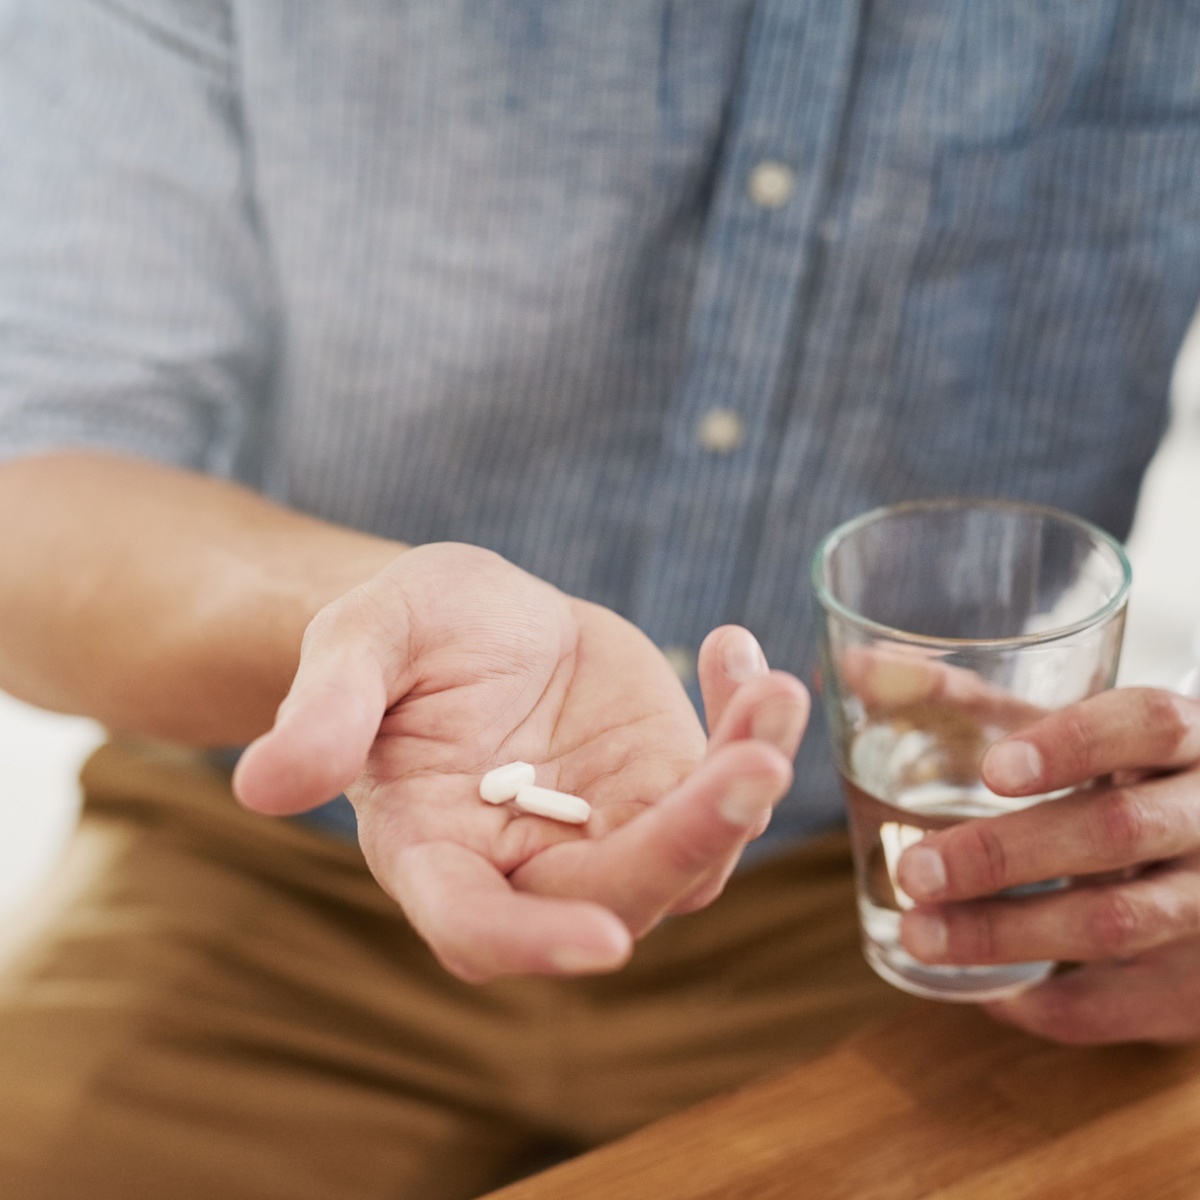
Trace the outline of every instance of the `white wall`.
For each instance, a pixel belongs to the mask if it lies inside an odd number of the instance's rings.
[[[1200,662],[1200,322],[1198,318],[1177,364],[1173,390],[1173,421],[1167,436],[1145,479],[1134,529],[1128,543],[1135,573],[1120,682],[1174,685],[1188,666]]]
[[[56,862],[75,823],[79,805],[79,793],[75,776],[86,756],[99,741],[102,733],[93,722],[50,714],[31,707],[0,692],[0,918],[11,911]]]

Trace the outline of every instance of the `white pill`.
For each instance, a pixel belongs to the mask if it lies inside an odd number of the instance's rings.
[[[493,769],[485,774],[480,782],[479,791],[482,800],[492,804],[501,804],[514,799],[522,786],[534,784],[536,775],[534,766],[522,761],[516,761]]]
[[[525,812],[573,824],[581,824],[587,822],[590,812],[590,806],[587,801],[577,796],[534,785],[523,785],[515,796],[516,807]]]

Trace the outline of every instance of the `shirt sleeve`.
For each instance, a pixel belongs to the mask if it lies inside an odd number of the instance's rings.
[[[241,128],[230,17],[217,0],[0,0],[0,459],[66,447],[108,449],[220,474],[241,473],[262,428],[270,385],[275,325],[269,269],[255,218]]]

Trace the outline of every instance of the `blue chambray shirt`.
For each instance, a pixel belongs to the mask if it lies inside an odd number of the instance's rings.
[[[756,631],[773,663],[810,676],[814,641],[806,567],[818,535],[850,514],[898,499],[968,491],[1060,504],[1124,536],[1143,469],[1163,428],[1169,367],[1200,292],[1200,4],[1186,0],[555,0],[122,0],[0,0],[0,453],[11,456],[63,445],[109,447],[247,480],[308,513],[410,541],[453,539],[484,544],[568,590],[612,606],[642,627],[684,667],[709,628],[732,619]],[[828,827],[841,810],[820,724],[805,738],[794,791],[772,827],[776,841]]]

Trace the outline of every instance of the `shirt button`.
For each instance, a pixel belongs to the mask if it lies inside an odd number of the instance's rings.
[[[745,439],[745,423],[735,411],[725,408],[713,408],[704,414],[699,424],[698,439],[703,448],[718,453],[730,453],[739,447]]]
[[[689,684],[695,676],[696,666],[696,655],[687,647],[676,643],[662,647],[662,651],[669,664],[684,685]]]
[[[748,193],[753,202],[763,208],[776,209],[783,207],[792,197],[796,184],[796,176],[794,171],[784,163],[773,160],[764,160],[756,165],[750,173],[748,181]]]

